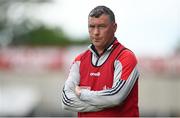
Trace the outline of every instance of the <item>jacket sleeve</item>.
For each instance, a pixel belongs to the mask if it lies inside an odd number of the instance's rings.
[[[137,62],[135,57],[133,53],[129,51],[122,55],[121,58],[117,59],[114,63],[115,70],[114,71],[114,77],[113,84],[112,88],[104,90],[98,91],[91,91],[87,89],[82,89],[81,92],[80,99],[92,105],[94,105],[98,107],[99,108],[103,108],[115,106],[121,104],[126,97],[127,97],[134,85],[136,81],[139,76],[139,73],[137,69]]]
[[[79,76],[80,78],[79,71],[79,63],[81,62],[74,62],[71,67],[69,75],[67,80],[66,81],[62,91],[62,106],[64,109],[78,112],[82,112],[97,111],[101,110],[101,109],[96,107],[95,105],[91,105],[81,100],[76,96],[75,91],[75,86],[78,85],[79,85]]]

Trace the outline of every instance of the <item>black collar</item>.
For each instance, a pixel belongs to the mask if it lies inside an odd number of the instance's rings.
[[[110,46],[112,46],[116,39],[116,37],[114,37],[112,42],[108,45],[106,46],[102,54],[106,52]],[[91,45],[91,48],[95,53],[99,58],[100,56],[95,47],[92,43]]]

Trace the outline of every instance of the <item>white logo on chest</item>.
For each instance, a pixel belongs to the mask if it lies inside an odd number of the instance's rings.
[[[95,73],[91,72],[90,75],[90,76],[99,77],[100,76],[100,72]]]

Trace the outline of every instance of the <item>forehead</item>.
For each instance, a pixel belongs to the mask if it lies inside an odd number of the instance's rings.
[[[109,24],[110,22],[109,16],[104,14],[102,15],[101,16],[97,18],[95,17],[89,17],[88,19],[88,23],[91,24]]]

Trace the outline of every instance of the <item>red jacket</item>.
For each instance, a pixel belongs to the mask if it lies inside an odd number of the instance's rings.
[[[86,86],[90,87],[91,90],[96,91],[103,90],[105,86],[107,88],[112,88],[114,75],[114,61],[116,60],[120,60],[120,61],[131,53],[131,55],[133,55],[131,51],[127,49],[122,45],[116,42],[114,42],[114,49],[111,53],[107,59],[102,65],[98,66],[93,65],[92,62],[92,52],[89,50],[84,53],[80,58],[81,63],[80,66],[80,86]],[[120,105],[113,107],[104,109],[104,110],[96,112],[80,112],[79,111],[78,116],[82,117],[86,117],[91,116],[95,117],[99,116],[102,117],[109,116],[107,117],[124,116],[139,116],[138,105],[138,82],[137,80],[133,88],[128,96]],[[122,66],[125,65],[131,61],[130,63],[132,63],[131,68],[128,69],[130,70],[122,70],[125,72],[122,72],[123,80],[127,80],[132,70],[135,66],[137,62],[134,57],[129,56],[130,59],[129,59],[123,61]],[[94,73],[94,77],[93,75]]]
[[[130,117],[139,117],[138,100],[138,80],[139,74],[137,68],[137,61],[135,55],[130,50],[126,48],[116,40],[104,51],[104,52],[101,56],[97,54],[95,48],[91,44],[90,49],[79,55],[75,60],[72,66],[69,77],[64,89],[63,93],[64,97],[63,102],[65,104],[65,108],[69,110],[78,111],[78,116],[81,117],[125,117],[123,116]],[[69,91],[71,79],[73,83],[77,83],[80,86],[89,89],[82,89],[80,97],[76,99],[74,93]],[[82,106],[84,103],[84,107]]]

